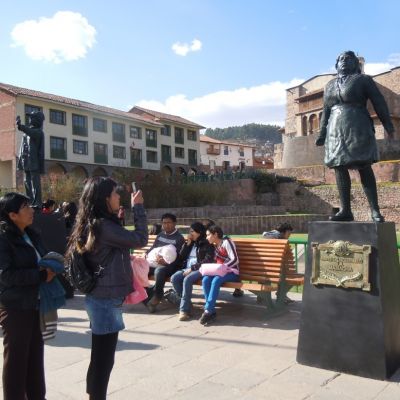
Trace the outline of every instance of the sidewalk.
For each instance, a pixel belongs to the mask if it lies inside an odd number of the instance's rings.
[[[143,305],[128,306],[124,316],[126,328],[121,334],[114,368],[110,379],[108,400],[149,399],[161,400],[168,399],[218,400],[227,399],[255,400],[274,399],[362,399],[391,400],[400,398],[400,371],[389,381],[377,381],[299,365],[295,361],[302,295],[290,292],[290,297],[298,301],[288,307],[289,312],[282,316],[266,320],[263,307],[256,304],[254,296],[248,292],[243,298],[233,298],[229,291],[222,291],[217,321],[207,328],[199,324],[202,301],[199,290],[195,290],[195,319],[188,322],[179,322],[174,309],[170,305],[160,304],[160,311],[155,314],[149,314]],[[85,377],[90,355],[90,338],[87,316],[83,306],[83,296],[76,296],[64,309],[60,310],[59,330],[56,338],[46,343],[45,352],[46,378],[48,391],[47,400],[85,399]]]

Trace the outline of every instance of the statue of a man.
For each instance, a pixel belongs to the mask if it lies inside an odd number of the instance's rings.
[[[378,153],[373,122],[367,109],[367,100],[370,100],[389,137],[393,137],[394,129],[385,99],[371,77],[361,73],[358,57],[351,51],[345,51],[339,55],[336,61],[337,77],[327,83],[324,93],[324,105],[319,136],[316,140],[316,145],[321,146],[325,144],[325,165],[335,170],[336,179],[341,205],[340,211],[329,219],[333,221],[353,221],[354,219],[351,209],[350,199],[351,183],[348,169],[355,169],[359,171],[361,182],[370,206],[372,221],[383,223],[384,219],[379,210],[376,182],[371,165],[378,161]]]
[[[30,113],[29,118],[29,127],[22,124],[19,115],[16,121],[18,130],[24,132],[21,144],[17,168],[24,171],[24,183],[27,196],[30,198],[32,206],[42,207],[41,184],[40,175],[44,173],[44,141],[43,122],[45,118],[43,113],[39,111]]]

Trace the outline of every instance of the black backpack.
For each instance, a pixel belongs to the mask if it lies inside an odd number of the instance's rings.
[[[95,287],[98,279],[101,275],[104,268],[100,265],[94,270],[86,262],[84,254],[81,254],[76,251],[74,251],[70,257],[67,267],[67,272],[70,282],[79,290],[83,293],[86,294],[90,293]]]

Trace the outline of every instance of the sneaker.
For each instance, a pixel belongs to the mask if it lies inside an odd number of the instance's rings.
[[[216,312],[212,313],[210,313],[207,311],[205,311],[202,315],[199,321],[202,325],[207,325],[213,321],[215,320],[216,316]]]
[[[181,297],[172,289],[165,293],[164,297],[167,301],[173,305],[179,305],[181,300]]]
[[[244,291],[238,288],[236,288],[232,294],[235,297],[242,297],[244,295]]]
[[[154,313],[156,310],[157,305],[161,302],[160,301],[156,296],[153,296],[147,304],[148,311],[151,313]]]
[[[294,303],[294,300],[291,299],[287,296],[285,296],[284,302],[286,305],[289,304]]]
[[[186,321],[190,319],[191,317],[189,313],[181,311],[179,314],[179,321]]]

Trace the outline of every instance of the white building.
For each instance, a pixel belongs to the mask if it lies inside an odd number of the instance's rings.
[[[248,167],[253,167],[253,154],[254,146],[217,140],[204,135],[200,135],[200,149],[201,159],[200,163],[203,170],[211,172],[233,170],[242,170]]]
[[[27,123],[27,115],[33,111],[42,111],[45,116],[44,129],[45,137],[45,173],[71,173],[83,177],[95,175],[110,175],[114,167],[137,168],[152,171],[163,170],[166,174],[185,173],[198,168],[200,147],[199,132],[203,127],[179,117],[155,112],[137,107],[127,112],[82,101],[33,90],[0,83],[0,186],[6,188],[16,187],[16,162],[22,135],[16,128],[15,121],[17,115],[21,116],[23,123]]]

